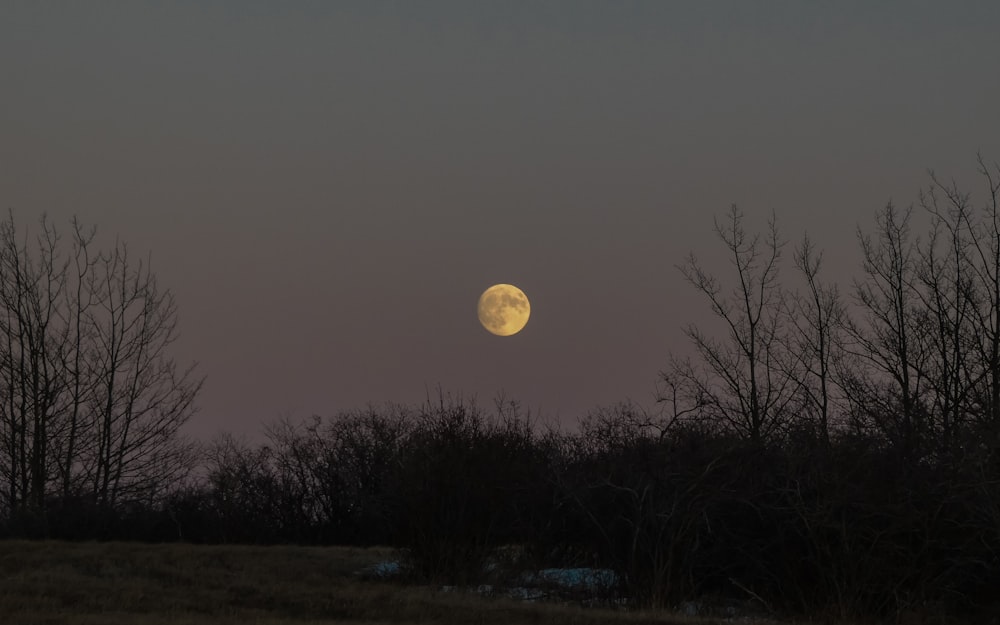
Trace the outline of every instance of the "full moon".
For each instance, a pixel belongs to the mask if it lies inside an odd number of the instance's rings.
[[[480,296],[477,309],[479,320],[485,329],[495,335],[502,336],[510,336],[522,330],[528,321],[530,314],[530,306],[527,296],[517,287],[507,284],[497,284],[490,287]]]

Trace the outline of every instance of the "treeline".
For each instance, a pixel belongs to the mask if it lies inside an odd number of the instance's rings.
[[[707,301],[716,323],[712,331],[696,324],[685,328],[695,355],[672,359],[662,378],[661,397],[673,418],[712,425],[758,443],[782,437],[789,428],[809,424],[826,441],[837,431],[849,431],[880,440],[912,463],[943,461],[982,446],[995,447],[1000,440],[1000,180],[1000,165],[989,166],[980,158],[980,173],[986,188],[985,200],[976,205],[971,195],[931,175],[932,184],[920,196],[918,205],[902,210],[890,203],[876,215],[873,232],[858,229],[862,275],[854,279],[847,294],[823,278],[823,257],[806,234],[791,252],[798,288],[789,288],[780,275],[787,248],[773,217],[763,235],[746,231],[743,213],[734,206],[725,219],[715,223],[721,254],[733,273],[728,280],[706,269],[693,253],[679,268],[686,279]],[[916,224],[926,224],[924,236],[913,231]]]
[[[206,542],[389,545],[399,548],[405,573],[417,580],[448,584],[513,583],[517,572],[549,567],[593,567],[614,569],[620,582],[606,590],[606,598],[626,597],[635,606],[673,607],[690,600],[737,601],[774,614],[826,615],[839,618],[894,618],[907,611],[958,614],[993,609],[1000,576],[1000,462],[995,451],[982,450],[943,460],[912,462],[884,440],[857,432],[838,430],[827,440],[813,426],[789,427],[783,436],[757,442],[722,430],[654,419],[628,403],[592,413],[574,433],[540,428],[515,403],[501,402],[486,411],[473,402],[445,399],[414,407],[376,407],[294,425],[283,421],[270,428],[266,443],[250,446],[225,437],[211,445],[204,480],[167,496],[155,508],[115,516],[121,536],[150,540]]]
[[[659,411],[649,414],[629,404],[594,411],[569,432],[537,427],[517,404],[499,399],[491,409],[447,395],[419,406],[377,406],[302,423],[276,422],[261,445],[227,436],[196,447],[177,434],[192,411],[201,380],[169,358],[176,313],[169,291],[159,291],[147,264],[132,262],[122,244],[96,252],[93,236],[74,223],[67,248],[47,221],[30,247],[9,220],[0,225],[0,530],[6,536],[272,543],[390,545],[400,548],[409,576],[446,583],[501,582],[504,572],[551,565],[613,568],[620,582],[607,591],[654,608],[700,597],[744,599],[764,610],[850,618],[897,617],[907,611],[975,611],[991,605],[1000,580],[1000,166],[979,160],[985,201],[933,177],[916,205],[903,211],[890,204],[877,214],[872,232],[858,230],[862,273],[845,291],[825,279],[822,255],[806,235],[791,250],[792,279],[781,275],[789,249],[772,218],[763,234],[750,233],[738,208],[716,223],[724,274],[691,255],[678,269],[707,302],[716,322],[684,329],[692,348],[670,358],[661,376]]]

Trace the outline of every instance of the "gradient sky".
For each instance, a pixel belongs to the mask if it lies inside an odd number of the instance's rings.
[[[47,213],[63,226],[73,214],[151,258],[159,282],[175,292],[180,312],[179,361],[198,360],[207,380],[190,432],[206,438],[224,429],[253,435],[279,415],[299,419],[387,401],[417,403],[438,386],[489,402],[499,390],[546,417],[570,423],[597,406],[628,399],[651,407],[658,373],[685,344],[681,326],[708,313],[674,267],[691,251],[720,264],[711,221],[735,202],[746,211],[749,227],[760,228],[773,208],[785,237],[794,242],[806,229],[827,254],[828,275],[844,282],[858,271],[855,231],[890,199],[909,205],[927,182],[927,168],[975,187],[975,152],[1000,160],[1000,2],[873,2],[363,2],[191,2],[3,3],[0,13],[0,202],[23,223]],[[520,334],[502,339],[485,332],[476,319],[477,298],[498,281],[516,284],[531,298],[532,319]],[[785,283],[797,284],[788,264]]]

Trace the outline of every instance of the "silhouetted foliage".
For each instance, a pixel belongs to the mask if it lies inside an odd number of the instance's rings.
[[[725,338],[714,337],[696,324],[684,329],[696,353],[697,359],[672,358],[670,367],[662,376],[675,418],[685,418],[712,422],[723,428],[755,441],[769,440],[778,434],[791,418],[801,386],[802,374],[789,347],[790,339],[784,313],[783,290],[778,280],[784,243],[779,236],[776,220],[772,215],[765,237],[746,232],[743,212],[734,205],[725,220],[715,220],[715,231],[735,272],[734,288],[729,289],[702,265],[693,252],[679,268],[685,279],[708,300],[712,313],[723,323]]]
[[[124,243],[117,241],[108,249],[96,250],[95,233],[72,221],[68,240],[43,216],[34,234],[19,229],[11,212],[0,224],[0,518],[6,518],[8,532],[32,536],[64,531],[78,532],[81,525],[102,532],[100,520],[116,518],[116,509],[152,505],[189,472],[196,461],[194,446],[177,433],[190,416],[201,384],[192,367],[180,370],[168,352],[176,336],[176,307],[171,291],[160,289],[147,261],[131,258]],[[78,513],[80,524],[54,517]]]
[[[101,458],[99,419],[82,410],[91,391],[40,374],[37,392],[9,346],[4,355],[2,384],[20,386],[5,398],[2,475],[8,487],[0,532],[9,535],[213,542],[392,545],[410,579],[448,584],[513,583],[524,568],[580,566],[613,569],[618,579],[605,593],[629,606],[671,608],[692,600],[740,605],[745,612],[806,615],[822,619],[940,619],[948,613],[977,623],[1000,613],[1000,417],[1000,167],[979,161],[989,194],[983,209],[974,211],[970,197],[936,179],[920,201],[931,221],[926,240],[911,234],[912,214],[889,205],[877,215],[873,236],[858,232],[864,261],[851,304],[819,276],[822,256],[805,237],[792,255],[805,289],[800,295],[776,283],[781,246],[773,220],[763,240],[747,234],[736,208],[717,230],[736,268],[736,290],[728,291],[691,256],[684,275],[709,301],[727,334],[721,340],[694,326],[686,331],[702,361],[675,358],[663,379],[658,413],[628,402],[592,411],[572,433],[540,428],[517,403],[500,398],[490,408],[442,393],[418,406],[375,406],[297,423],[282,419],[268,426],[260,444],[223,435],[204,448],[201,479],[132,490],[127,498],[104,498],[91,472],[67,481],[61,461],[70,447],[89,450],[80,458]],[[34,351],[39,363],[90,354],[57,342]],[[41,448],[49,451],[41,506],[33,486]],[[29,315],[23,325],[4,325],[8,340],[38,321]],[[55,436],[52,446],[35,444],[38,427]],[[165,475],[178,475],[185,456],[172,447],[174,465]],[[48,389],[61,389],[61,404],[52,402]]]
[[[498,401],[496,414],[486,416],[475,403],[441,396],[436,403],[428,402],[419,410],[414,427],[401,454],[392,490],[393,512],[392,543],[405,547],[408,562],[414,573],[421,577],[453,583],[467,583],[479,577],[498,547],[523,541],[526,537],[519,533],[519,518],[524,512],[520,499],[534,488],[539,477],[537,457],[534,452],[534,437],[526,416],[520,414],[515,406]]]

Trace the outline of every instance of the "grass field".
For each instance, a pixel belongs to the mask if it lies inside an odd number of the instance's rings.
[[[166,624],[315,625],[328,623],[411,624],[415,623],[504,625],[525,623],[580,624],[709,624],[717,621],[662,614],[638,613],[515,601],[363,579],[354,573],[391,555],[388,550],[333,547],[302,547],[202,546],[178,544],[86,543],[0,541],[0,623],[7,625],[155,625]]]

